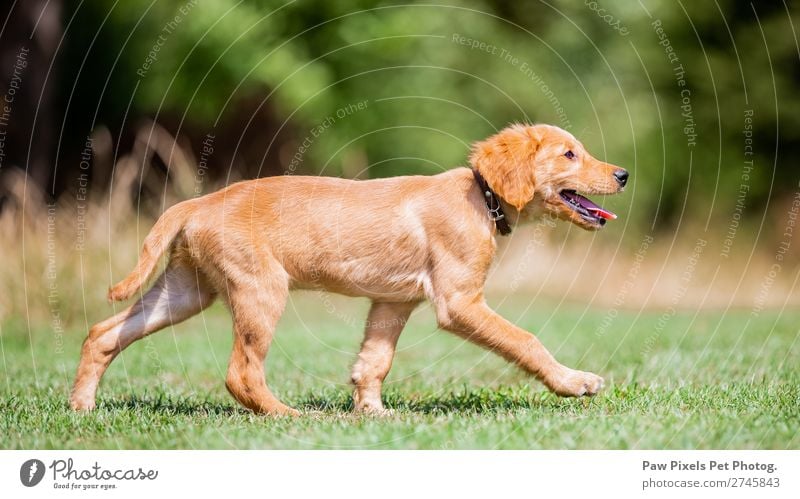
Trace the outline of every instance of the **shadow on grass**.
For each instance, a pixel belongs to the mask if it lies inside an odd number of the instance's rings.
[[[100,401],[97,408],[112,411],[126,410],[133,412],[147,412],[168,415],[195,416],[230,416],[248,414],[247,410],[235,405],[233,400],[228,403],[224,403],[207,400],[199,400],[195,398],[175,398],[165,395],[157,396],[132,396],[125,399],[116,399]]]
[[[399,391],[391,391],[383,396],[384,403],[387,408],[403,413],[434,414],[465,413],[489,413],[522,410],[535,410],[558,404],[559,399],[544,392],[534,392],[525,387],[492,389],[488,388],[465,388],[461,391],[437,393],[428,395],[411,394]],[[250,411],[240,406],[232,399],[228,401],[206,400],[191,397],[181,398],[165,394],[133,396],[122,399],[106,399],[100,401],[97,408],[112,412],[117,411],[146,412],[164,415],[187,416],[238,416],[252,414]],[[350,391],[330,390],[322,393],[307,392],[298,398],[287,398],[286,402],[304,412],[340,413],[350,413],[354,410]]]
[[[422,396],[393,391],[383,395],[385,407],[399,412],[429,414],[470,413],[487,413],[539,409],[553,404],[556,398],[544,392],[534,392],[525,387],[495,389],[487,388],[466,388],[457,392],[446,392]],[[354,409],[350,392],[332,392],[324,394],[308,394],[299,400],[298,407],[302,410],[329,412],[349,412]]]

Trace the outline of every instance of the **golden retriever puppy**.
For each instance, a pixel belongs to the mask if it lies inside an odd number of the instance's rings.
[[[496,247],[495,237],[526,221],[550,214],[593,231],[615,216],[579,194],[613,194],[622,190],[629,176],[625,170],[593,158],[573,135],[549,125],[513,125],[472,147],[471,168],[458,168],[433,176],[411,176],[361,181],[319,177],[281,176],[241,182],[214,193],[177,204],[163,214],[145,239],[139,263],[129,276],[109,290],[109,300],[125,300],[139,293],[139,299],[124,311],[92,327],[84,343],[70,404],[76,411],[93,409],[99,381],[114,357],[136,340],[193,316],[221,297],[229,308],[233,319],[234,341],[225,386],[237,401],[254,412],[277,415],[298,413],[273,396],[265,381],[264,362],[290,289],[323,289],[350,296],[364,296],[372,300],[363,342],[352,372],[356,410],[382,413],[381,386],[391,366],[398,338],[411,311],[425,298],[433,304],[439,326],[495,352],[529,372],[556,394],[567,396],[594,395],[603,386],[603,379],[595,374],[574,370],[559,363],[535,336],[494,313],[484,302],[483,287]],[[162,254],[168,257],[167,267],[147,292],[142,289],[157,269]]]

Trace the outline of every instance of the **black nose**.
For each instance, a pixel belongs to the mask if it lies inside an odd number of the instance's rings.
[[[629,175],[629,174],[626,170],[622,169],[617,169],[613,174],[616,179],[620,185],[620,186],[624,187],[626,185]]]

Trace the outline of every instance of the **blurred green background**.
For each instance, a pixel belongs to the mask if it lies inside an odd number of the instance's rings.
[[[33,137],[52,127],[45,141],[23,141],[18,166],[25,168],[24,159],[44,153],[43,165],[28,164],[28,172],[53,196],[74,190],[81,153],[89,136],[101,126],[110,130],[116,156],[131,149],[134,135],[146,118],[161,124],[199,159],[207,133],[213,135],[213,152],[204,164],[209,179],[247,178],[291,172],[367,178],[413,173],[434,173],[465,163],[469,144],[515,121],[544,122],[568,128],[598,156],[632,171],[634,193],[625,217],[640,227],[674,227],[686,214],[702,211],[701,222],[726,224],[736,206],[745,160],[753,159],[754,167],[746,179],[745,216],[763,217],[767,208],[790,198],[800,179],[794,158],[800,151],[800,101],[794,95],[800,83],[795,6],[782,2],[565,1],[543,2],[486,1],[429,3],[215,0],[109,2],[90,0],[57,2],[53,21],[36,29],[50,29],[51,53],[39,54],[41,64],[27,70],[48,72],[44,95],[51,91],[52,113],[41,112]],[[16,6],[9,14],[21,24],[36,22],[41,11]],[[91,177],[102,189],[109,183],[109,164],[92,164]],[[745,157],[745,113],[752,111],[752,157]],[[2,50],[7,62],[19,49],[6,35]]]

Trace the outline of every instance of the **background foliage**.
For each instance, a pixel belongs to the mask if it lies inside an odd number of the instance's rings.
[[[791,97],[800,83],[796,34],[797,8],[778,2],[696,2],[603,0],[599,2],[448,2],[435,5],[368,1],[346,2],[282,1],[109,2],[92,0],[64,4],[64,43],[56,55],[64,131],[57,148],[73,152],[62,156],[57,188],[69,189],[76,155],[93,128],[108,126],[124,151],[137,118],[149,117],[179,136],[198,154],[205,133],[216,135],[212,172],[219,178],[232,169],[248,177],[286,172],[305,138],[314,139],[295,166],[302,173],[370,177],[415,173],[434,173],[464,163],[469,144],[514,121],[547,122],[567,127],[601,157],[631,169],[635,185],[631,214],[639,224],[676,223],[688,201],[688,210],[711,210],[710,217],[723,221],[734,207],[742,172],[744,111],[754,110],[754,169],[748,185],[747,210],[760,216],[768,203],[788,196],[799,180],[791,158],[799,150],[800,102]],[[688,148],[680,89],[654,25],[658,20],[684,70],[697,141]],[[340,110],[364,101],[368,109],[337,119],[316,138],[310,132]],[[486,50],[454,42],[455,33],[492,47]],[[138,72],[156,43],[157,57],[143,77]]]

